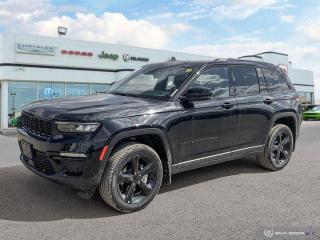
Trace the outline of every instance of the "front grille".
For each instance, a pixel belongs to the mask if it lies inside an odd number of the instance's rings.
[[[51,136],[52,130],[52,122],[48,120],[36,117],[30,114],[23,112],[21,116],[21,127],[38,135],[45,136],[43,137],[47,137]]]
[[[23,155],[23,157],[24,161],[32,167],[39,172],[40,172],[47,175],[51,175],[55,174],[55,171],[51,163],[49,158],[46,154],[36,150],[34,150],[33,154],[34,154],[32,159],[29,159],[27,156]]]

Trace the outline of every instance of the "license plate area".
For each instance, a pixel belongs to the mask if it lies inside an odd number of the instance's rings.
[[[29,158],[29,159],[33,159],[33,148],[32,144],[29,143],[23,140],[21,140],[20,143],[21,150],[23,155]]]

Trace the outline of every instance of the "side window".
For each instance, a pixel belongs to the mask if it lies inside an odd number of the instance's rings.
[[[265,79],[261,68],[258,68],[256,69],[259,81],[260,88],[260,92],[263,93],[267,93],[268,91],[267,84]]]
[[[290,89],[284,78],[283,74],[273,69],[269,69],[265,68],[264,70],[263,68],[263,73],[268,85],[269,92],[288,92]]]
[[[211,89],[213,94],[213,97],[228,97],[229,95],[229,87],[228,68],[225,66],[217,66],[219,67],[215,67],[209,68],[203,71],[199,77],[194,81],[193,81],[189,87],[199,86],[206,87]]]
[[[232,67],[235,79],[236,87],[236,94],[239,95],[251,95],[259,93],[259,85],[256,70],[253,66],[234,66]]]

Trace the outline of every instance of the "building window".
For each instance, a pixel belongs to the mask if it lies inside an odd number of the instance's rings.
[[[313,104],[314,103],[314,99],[313,94],[312,92],[298,92],[300,101],[303,108],[307,108],[306,107]]]
[[[76,96],[89,95],[89,84],[71,84],[67,83],[66,86],[66,96]]]
[[[110,85],[108,84],[91,84],[90,87],[90,94],[94,94],[103,93],[109,89],[110,87]]]
[[[8,109],[9,127],[15,126],[16,118],[21,115],[21,112],[24,107],[28,104],[32,102],[37,100],[37,83],[35,82],[9,82],[8,85]]]
[[[306,92],[306,105],[311,105],[313,103],[312,98],[312,93],[310,92]]]
[[[44,99],[53,99],[65,97],[65,84],[63,83],[51,83],[47,82],[49,83],[39,83],[39,87],[38,98],[39,100]]]

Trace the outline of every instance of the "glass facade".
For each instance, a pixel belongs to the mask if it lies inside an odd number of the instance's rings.
[[[53,99],[60,98],[65,96],[65,84],[63,83],[51,83],[47,82],[49,83],[39,83],[38,92],[38,98],[39,100],[44,99]]]
[[[107,84],[91,84],[90,87],[90,94],[97,94],[102,93],[109,89],[110,87],[110,85],[109,84],[105,85]]]
[[[11,122],[10,120],[14,119],[19,116],[20,116],[21,112],[21,111],[26,104],[37,100],[37,83],[27,82],[9,82],[8,87],[8,107],[9,127]]]
[[[313,104],[314,102],[314,94],[311,92],[298,92],[298,93],[300,97],[300,101],[304,109],[305,108],[308,106]]]
[[[72,96],[76,96],[89,95],[90,89],[90,88],[89,84],[85,84],[67,83],[66,86],[66,95],[67,97]]]
[[[9,127],[14,127],[16,123],[16,118],[20,116],[23,108],[28,104],[34,101],[46,99],[53,99],[66,97],[86,95],[93,94],[97,94],[105,91],[111,86],[108,84],[101,84],[69,83],[38,82],[28,82],[8,81],[8,123]]]

